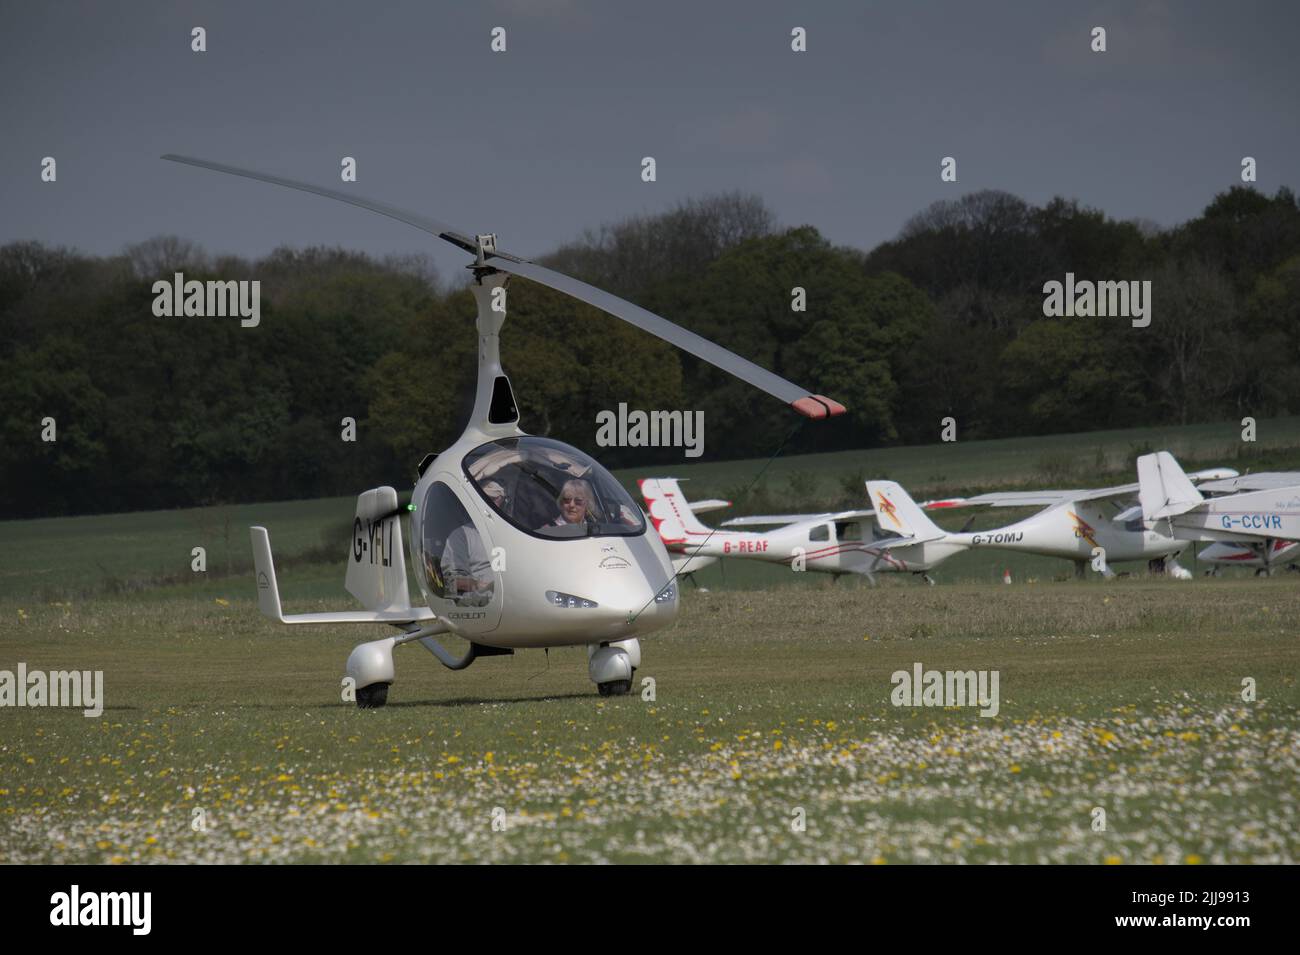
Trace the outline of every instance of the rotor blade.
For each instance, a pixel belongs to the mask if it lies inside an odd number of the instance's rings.
[[[822,418],[844,413],[844,406],[833,400],[810,392],[704,338],[625,300],[573,278],[501,251],[483,251],[497,269],[529,279],[583,301],[658,337],[788,403],[798,412],[810,418]],[[305,191],[367,209],[416,227],[477,255],[480,247],[474,237],[440,221],[342,191],[197,158],[166,153],[164,159]]]
[[[594,306],[636,327],[640,328],[786,402],[809,418],[822,418],[843,413],[845,408],[837,402],[810,392],[708,340],[632,303],[566,275],[533,263],[489,253],[485,257],[495,268],[537,282]]]
[[[209,169],[312,193],[361,207],[398,220],[439,237],[471,253],[477,253],[477,244],[473,236],[435,219],[406,211],[381,202],[360,197],[351,193],[201,159],[173,154],[165,154],[162,159]]]

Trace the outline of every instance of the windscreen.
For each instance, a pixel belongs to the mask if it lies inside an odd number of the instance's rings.
[[[464,470],[494,511],[516,527],[536,536],[556,539],[601,536],[633,536],[645,532],[644,514],[624,488],[598,463],[577,449],[547,438],[524,436],[500,439],[478,447],[464,458]]]

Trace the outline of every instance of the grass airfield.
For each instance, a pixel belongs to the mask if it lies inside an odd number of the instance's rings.
[[[600,698],[588,680],[581,647],[484,659],[462,673],[447,672],[420,646],[401,648],[388,708],[362,712],[339,697],[345,655],[370,629],[281,628],[260,617],[242,579],[163,588],[144,600],[119,595],[55,605],[0,599],[6,667],[104,669],[107,707],[98,720],[67,709],[0,710],[0,862],[1020,862],[1147,863],[1295,862],[1300,853],[1300,689],[1296,684],[1298,584],[1293,577],[1174,581],[1134,577],[1119,580],[924,586],[894,577],[876,588],[824,578],[769,590],[687,591],[676,626],[644,641],[641,676],[655,678],[655,697]],[[917,663],[933,669],[999,669],[1000,713],[985,719],[973,708],[895,708],[890,673]],[[320,567],[297,574],[298,593],[337,591],[339,570]],[[291,610],[341,606],[342,600],[299,597]],[[1256,680],[1258,700],[1242,701],[1244,677]],[[1106,810],[1106,831],[1093,831],[1095,808]]]
[[[1075,581],[1066,562],[983,550],[959,555],[937,569],[938,587],[883,574],[879,586],[732,559],[698,572],[675,627],[645,639],[639,678],[654,678],[654,697],[599,698],[580,647],[486,659],[453,674],[417,645],[400,648],[387,708],[363,712],[340,698],[347,653],[381,628],[279,627],[256,610],[246,525],[268,525],[288,612],[355,607],[342,585],[354,498],[0,523],[0,670],[103,670],[107,708],[97,720],[70,709],[0,708],[0,862],[871,862],[1274,863],[1300,860],[1300,580],[1297,575],[1201,577],[1191,547],[1181,559],[1196,581],[1147,578],[1142,565],[1119,565],[1129,576]],[[1260,422],[1261,444],[1243,451],[1231,423],[779,458],[736,512],[825,508],[858,494],[863,474],[896,478],[917,495],[1028,486],[1090,486],[1124,479],[1139,450],[1169,446],[1187,462],[1276,469],[1300,468],[1300,418]],[[920,662],[926,670],[999,670],[999,714],[985,719],[976,708],[893,707],[891,674]],[[693,499],[744,491],[763,461],[653,469],[696,479],[686,488]],[[980,530],[1023,516],[1003,509],[975,516]],[[208,573],[191,573],[191,547],[207,548]],[[939,514],[938,521],[955,530],[967,515]],[[1255,681],[1257,699],[1242,699],[1243,679]]]

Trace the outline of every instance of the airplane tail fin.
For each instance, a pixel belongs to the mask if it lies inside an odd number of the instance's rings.
[[[899,484],[889,481],[870,481],[866,482],[869,501],[876,513],[876,520],[883,531],[897,533],[904,537],[930,540],[945,536],[945,532],[931,521],[924,512]]]
[[[1139,499],[1145,520],[1151,520],[1176,516],[1194,508],[1204,500],[1203,496],[1195,487],[1171,454],[1166,450],[1138,457]]]
[[[677,478],[647,478],[639,481],[641,492],[648,506],[650,518],[665,545],[671,548],[681,549],[687,543],[700,543],[710,534],[710,529],[701,523],[679,488]]]
[[[376,611],[404,610],[410,607],[398,497],[394,488],[387,486],[365,491],[358,497],[345,582],[346,589],[368,609]]]

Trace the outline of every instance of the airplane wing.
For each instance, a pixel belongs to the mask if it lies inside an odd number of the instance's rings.
[[[1109,488],[1092,489],[995,492],[960,499],[960,503],[947,506],[1027,507],[1049,507],[1072,502],[1101,499],[1137,494],[1138,484],[1128,484]]]
[[[972,497],[927,502],[926,508],[978,506],[1003,507],[1049,507],[1072,502],[1092,501],[1120,497],[1131,497],[1139,494],[1140,486],[1137,482],[1109,487],[1086,489],[993,492]],[[1240,480],[1230,468],[1215,468],[1192,473],[1186,476],[1205,491],[1217,484]],[[1290,472],[1294,479],[1281,484],[1268,484],[1267,488],[1300,484],[1300,472]]]
[[[854,511],[829,512],[810,514],[756,515],[735,518],[722,522],[722,527],[786,525],[805,522],[822,521],[840,521],[858,519],[874,516],[875,510],[852,510]]]
[[[935,499],[920,502],[918,506],[925,510],[935,510],[961,508],[967,505],[969,499],[958,497],[953,498]]]
[[[1222,494],[1258,490],[1269,490],[1286,487],[1300,486],[1300,472],[1262,472],[1200,483],[1198,487],[1201,491],[1213,494]]]

